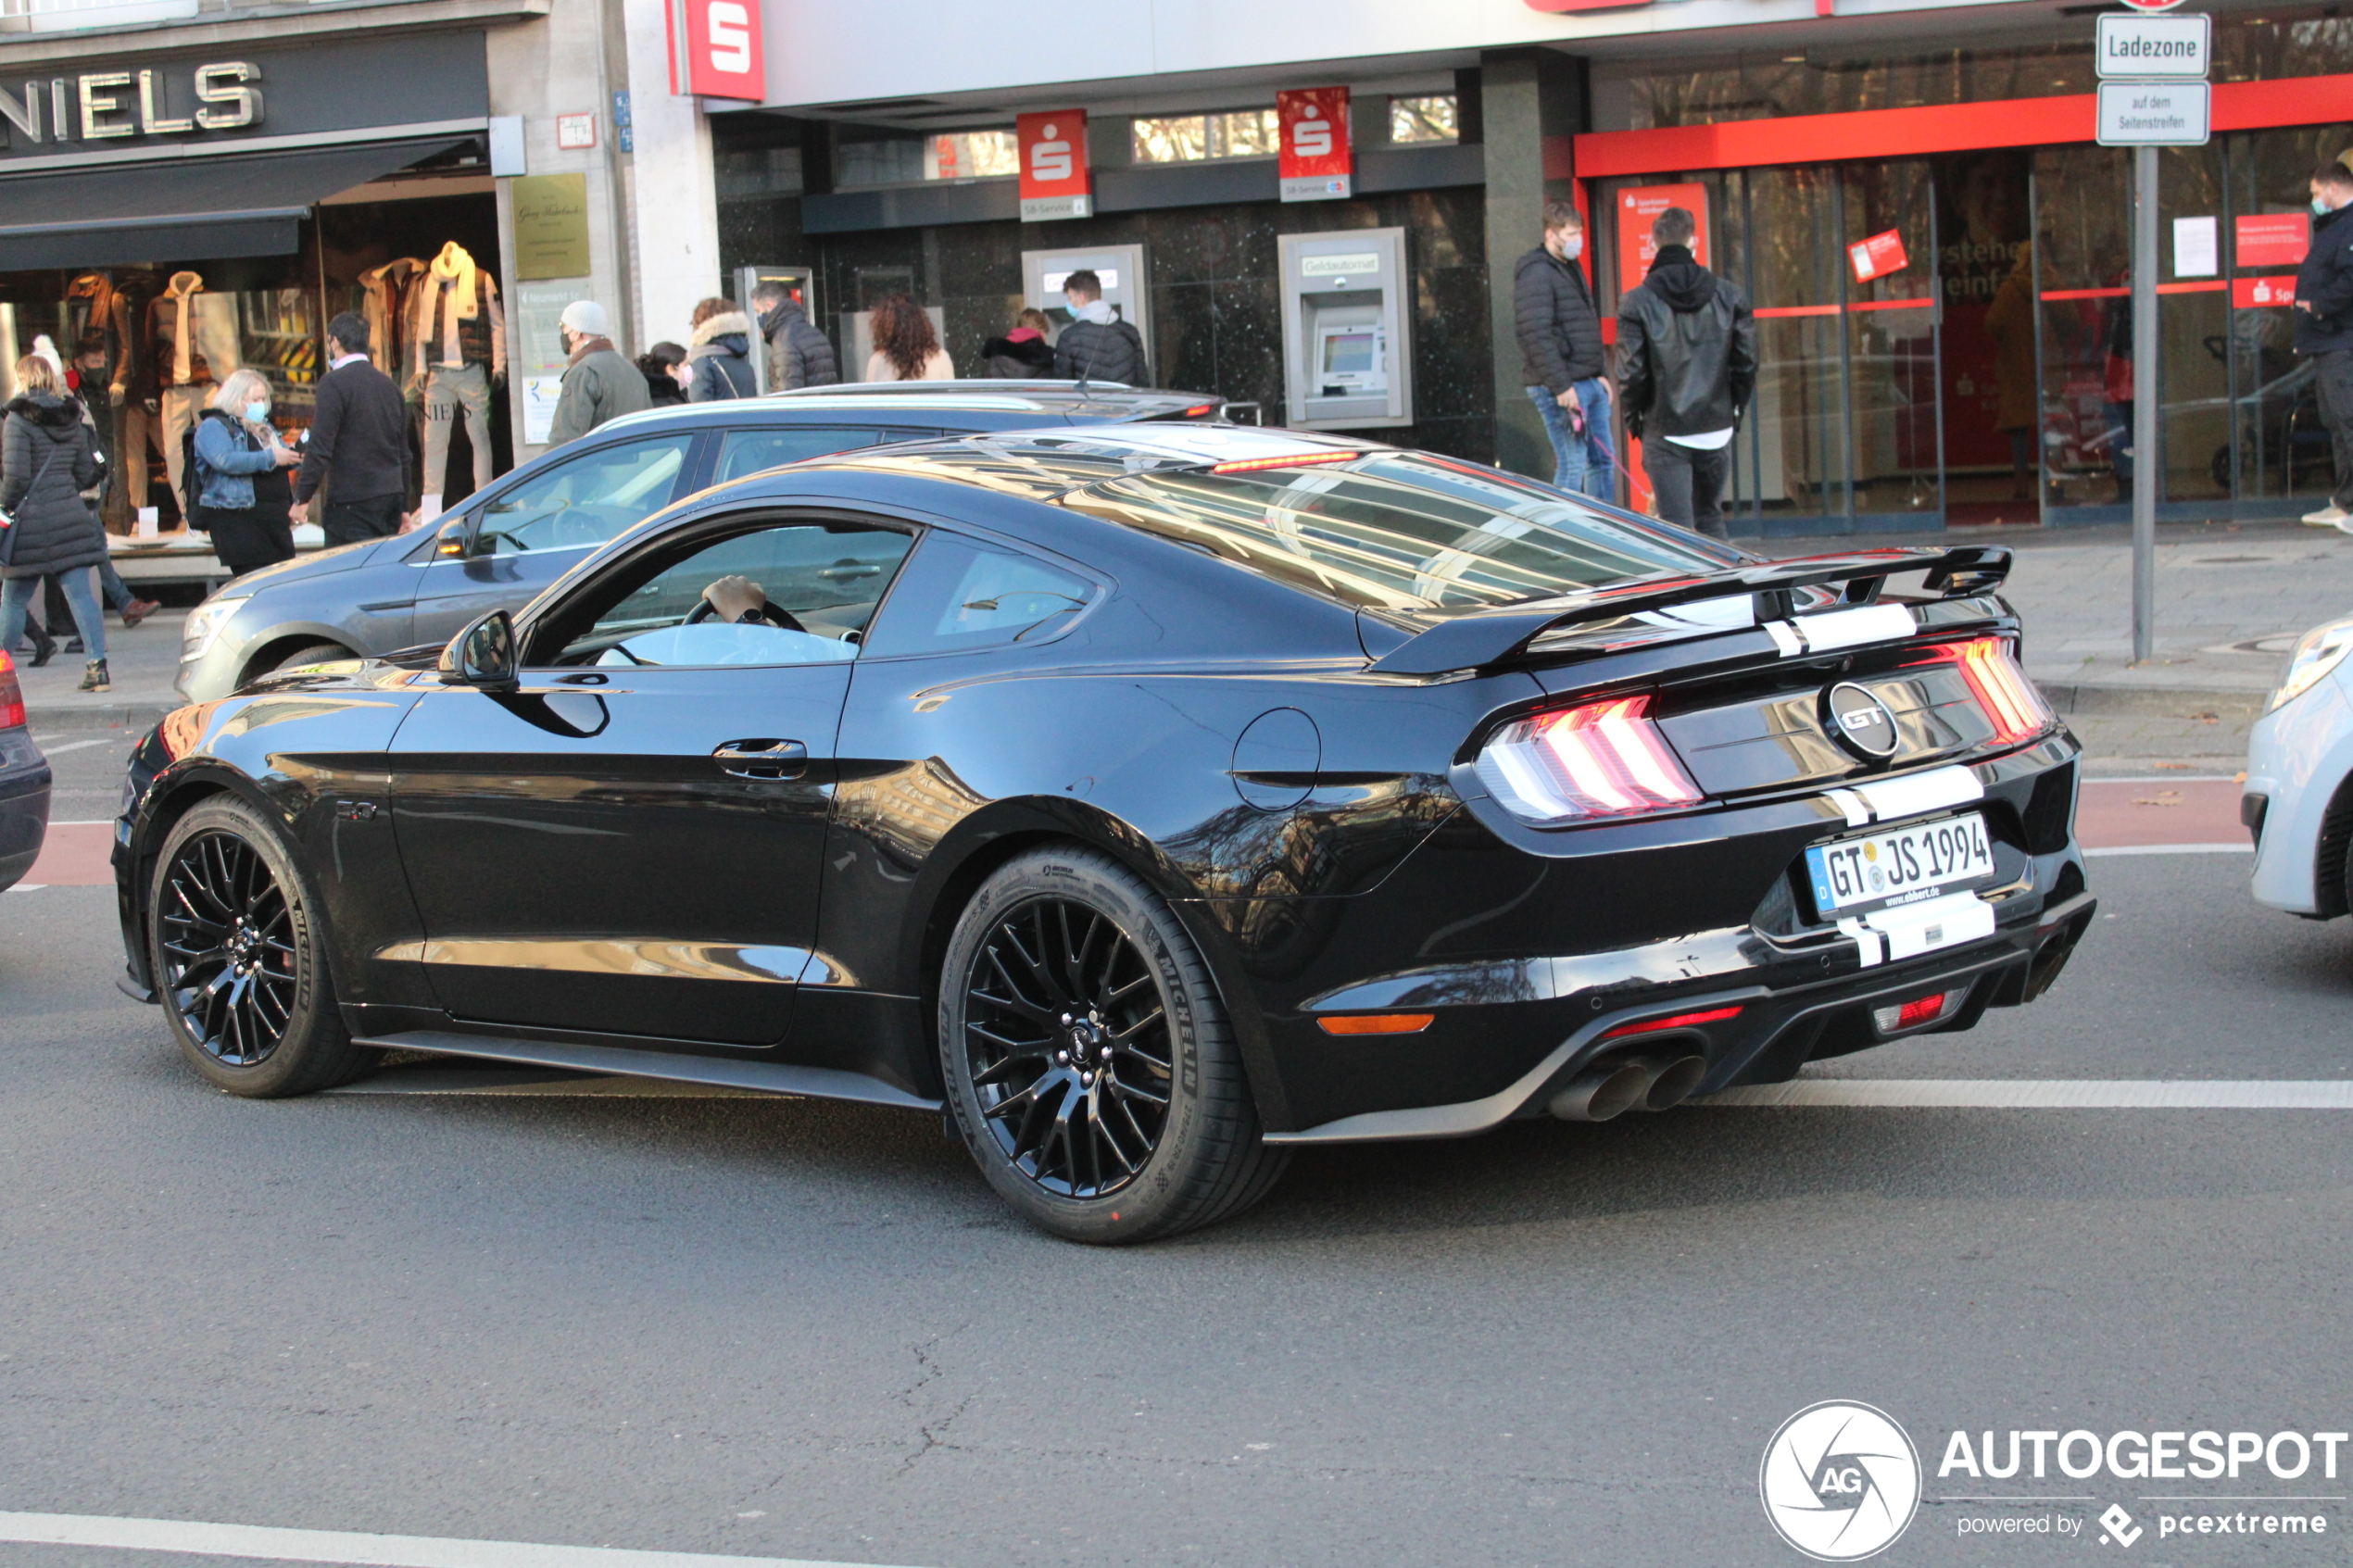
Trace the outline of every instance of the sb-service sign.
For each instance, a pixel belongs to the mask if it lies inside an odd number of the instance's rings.
[[[1347,199],[1353,192],[1353,150],[1350,133],[1350,89],[1344,85],[1278,91],[1277,97],[1279,196],[1283,202]]]
[[[1024,113],[1016,120],[1021,220],[1027,222],[1083,218],[1091,216],[1091,179],[1087,149],[1087,116],[1081,109]]]
[[[1710,266],[1710,228],[1707,187],[1702,182],[1621,187],[1615,194],[1616,223],[1618,249],[1618,287],[1621,292],[1636,287],[1646,278],[1658,248],[1651,232],[1658,216],[1670,207],[1681,207],[1692,214],[1696,231],[1691,245],[1695,262],[1704,267]]]

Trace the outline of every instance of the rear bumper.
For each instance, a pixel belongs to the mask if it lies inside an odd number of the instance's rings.
[[[18,744],[0,748],[0,758],[30,758],[0,772],[0,890],[14,885],[29,872],[43,849],[50,810],[53,774],[47,763],[20,732],[15,732]]]
[[[1457,1137],[1478,1134],[1513,1119],[1538,1115],[1563,1086],[1604,1059],[1620,1055],[1699,1054],[1708,1062],[1702,1095],[1736,1085],[1786,1081],[1809,1060],[1881,1043],[1867,1016],[1872,1008],[1966,985],[1968,997],[1954,1013],[1923,1033],[1969,1028],[1992,1006],[2017,1006],[2032,1000],[2056,980],[2097,911],[2095,896],[2082,892],[2047,902],[2032,922],[2018,922],[1982,941],[1810,983],[1678,990],[1670,1001],[1651,1000],[1642,1007],[1601,1010],[1504,1089],[1478,1100],[1358,1114],[1296,1132],[1266,1134],[1270,1145],[1304,1145]],[[1738,1008],[1733,1019],[1698,1028],[1609,1038],[1612,1033],[1651,1018]]]

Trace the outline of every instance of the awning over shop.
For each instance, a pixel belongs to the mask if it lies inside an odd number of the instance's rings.
[[[299,248],[298,221],[319,199],[406,168],[458,144],[459,139],[446,138],[291,151],[258,156],[183,157],[133,166],[53,172],[0,180],[0,271],[208,259],[228,257],[292,254]]]

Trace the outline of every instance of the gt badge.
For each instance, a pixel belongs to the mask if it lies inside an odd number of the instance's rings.
[[[1857,757],[1869,762],[1892,758],[1899,746],[1899,735],[1893,714],[1876,696],[1854,683],[1840,683],[1829,688],[1824,696],[1827,722],[1834,737]]]

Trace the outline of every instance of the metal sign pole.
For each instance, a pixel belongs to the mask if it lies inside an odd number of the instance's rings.
[[[2133,485],[2133,662],[2141,664],[2152,657],[2155,613],[2155,555],[2157,499],[2163,478],[2159,463],[2160,394],[2157,282],[2158,260],[2158,148],[2150,144],[2134,148],[2133,248],[2131,282],[2133,394],[2130,465]]]

